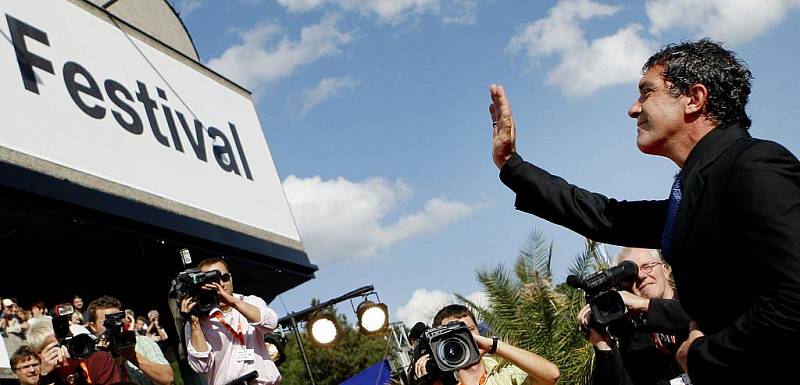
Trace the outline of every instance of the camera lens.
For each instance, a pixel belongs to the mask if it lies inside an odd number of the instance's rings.
[[[460,366],[466,359],[467,347],[464,342],[456,338],[449,338],[441,343],[439,346],[439,357],[447,364],[454,367]]]

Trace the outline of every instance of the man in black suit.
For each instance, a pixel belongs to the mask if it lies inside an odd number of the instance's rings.
[[[751,86],[751,73],[733,53],[706,39],[663,47],[646,62],[639,85],[639,96],[627,113],[637,121],[637,145],[643,153],[668,157],[681,168],[667,201],[619,201],[569,185],[566,181],[524,161],[515,151],[515,125],[504,87],[492,85],[490,111],[493,122],[493,158],[503,182],[516,193],[516,208],[569,228],[593,240],[631,247],[660,248],[673,269],[678,297],[692,321],[689,337],[679,348],[675,357],[694,384],[768,383],[794,378],[793,354],[780,354],[783,349],[800,346],[800,164],[788,150],[773,142],[752,138],[747,131],[751,122],[745,110]]]

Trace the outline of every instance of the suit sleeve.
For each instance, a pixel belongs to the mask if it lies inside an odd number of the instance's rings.
[[[595,349],[595,364],[592,373],[592,385],[634,385],[626,369],[619,350],[616,347],[609,351]]]
[[[619,201],[580,188],[525,161],[517,154],[513,154],[501,170],[500,180],[516,193],[515,208],[568,228],[592,240],[625,246],[660,249],[660,241],[666,217],[667,201]]]
[[[650,329],[657,332],[674,335],[680,339],[685,339],[688,333],[688,329],[691,318],[685,311],[678,300],[672,299],[666,299],[654,298],[649,300],[649,306],[647,312],[647,323]]]
[[[700,338],[693,343],[688,354],[688,373],[695,384],[718,383],[719,378],[739,365],[752,365],[754,360],[765,364],[788,362],[775,345],[796,346],[800,340],[800,164],[792,154],[782,147],[772,142],[760,142],[744,150],[732,167],[728,190],[729,210],[737,213],[741,230],[732,237],[748,258],[747,265],[740,270],[743,276],[729,277],[730,281],[751,285],[755,294],[750,306],[745,312],[718,332]],[[770,372],[766,367],[761,371]]]

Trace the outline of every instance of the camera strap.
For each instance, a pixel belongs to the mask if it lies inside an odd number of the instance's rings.
[[[245,342],[241,324],[238,325],[238,330],[234,330],[232,326],[225,320],[223,315],[221,311],[214,312],[214,317],[222,324],[223,324],[228,331],[233,335],[234,339],[240,343],[243,347],[245,344]]]

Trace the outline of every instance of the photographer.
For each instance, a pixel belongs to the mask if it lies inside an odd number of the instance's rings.
[[[278,315],[267,306],[264,300],[256,296],[245,296],[233,293],[233,278],[226,263],[222,259],[213,258],[202,261],[198,266],[201,272],[218,271],[221,275],[219,281],[204,284],[203,289],[217,294],[220,306],[208,312],[198,312],[196,298],[189,296],[181,300],[181,311],[188,322],[185,327],[185,335],[187,343],[188,361],[193,370],[199,373],[205,373],[209,385],[225,385],[257,370],[257,378],[250,381],[251,385],[268,385],[281,383],[281,377],[267,350],[263,337],[277,327]]]
[[[39,384],[46,385],[50,384],[99,385],[106,385],[116,383],[121,380],[120,371],[114,363],[114,359],[110,353],[103,351],[93,351],[85,357],[80,359],[71,357],[68,349],[56,336],[52,319],[43,319],[30,327],[26,335],[28,345],[32,351],[38,355],[39,363]]]
[[[477,324],[474,314],[465,306],[453,304],[442,308],[434,318],[432,326],[436,327],[458,321],[463,322],[470,331],[479,349],[480,359],[476,364],[459,370],[455,373],[459,384],[503,385],[522,384],[556,384],[560,374],[557,366],[546,359],[536,354],[516,347],[494,338],[490,338],[479,335]],[[429,354],[425,354],[414,362],[414,380],[416,384],[425,383],[424,379],[428,373],[428,361],[432,359]],[[510,365],[500,368],[496,360],[486,356],[486,353],[496,355],[510,362]],[[433,384],[445,384],[454,383],[446,374],[441,378],[433,378]]]
[[[163,384],[170,384],[173,380],[173,373],[172,368],[155,342],[147,337],[136,335],[134,346],[110,346],[110,348],[124,360],[125,371],[129,381],[140,385]],[[88,326],[99,339],[106,331],[105,321],[108,316],[122,311],[122,304],[118,299],[108,296],[103,296],[92,301],[88,306],[89,320]]]
[[[624,248],[616,258],[614,262],[630,261],[638,265],[638,275],[634,283],[619,292],[629,312],[627,318],[614,322],[612,330],[616,341],[599,325],[592,322],[592,312],[588,304],[578,314],[578,321],[587,332],[587,338],[595,347],[595,366],[593,372],[593,384],[622,384],[631,385],[670,384],[671,380],[681,378],[683,372],[674,357],[678,347],[686,337],[690,320],[681,307],[669,282],[669,270],[656,250],[648,249]]]

